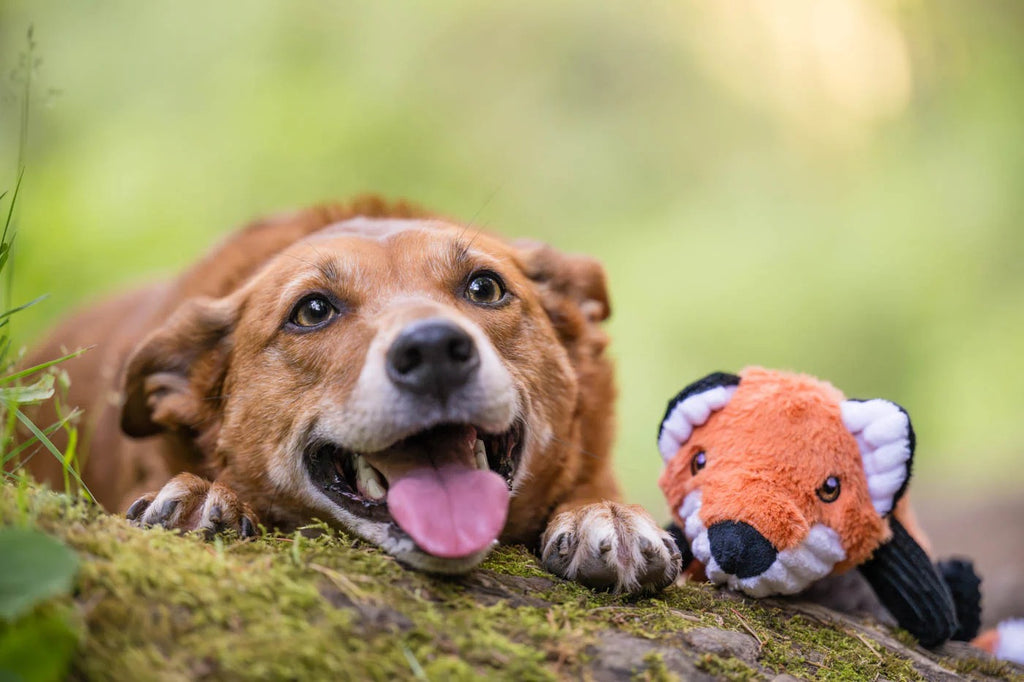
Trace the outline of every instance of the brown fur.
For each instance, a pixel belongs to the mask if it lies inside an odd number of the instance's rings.
[[[612,366],[604,351],[608,340],[598,325],[610,312],[601,266],[589,258],[564,255],[540,244],[514,245],[460,225],[438,222],[428,231],[389,241],[387,254],[351,238],[319,239],[311,249],[299,242],[328,225],[356,216],[428,219],[428,214],[409,206],[365,197],[350,204],[323,206],[257,222],[234,234],[173,282],[148,287],[111,299],[65,320],[28,362],[55,356],[61,348],[96,347],[65,366],[72,379],[69,403],[84,408],[83,478],[100,503],[109,510],[125,510],[138,496],[161,487],[175,474],[186,472],[231,488],[268,525],[288,528],[308,520],[313,513],[292,490],[274,485],[267,473],[284,452],[280,439],[307,408],[305,387],[332,381],[341,395],[350,389],[378,321],[387,317],[396,299],[413,292],[437,306],[459,306],[449,279],[422,266],[435,238],[472,240],[471,248],[498,269],[516,295],[515,303],[498,311],[462,310],[477,323],[552,427],[551,438],[529,458],[523,484],[514,496],[502,540],[536,544],[552,513],[619,496],[610,465],[613,398]],[[359,312],[345,322],[345,339],[326,329],[319,340],[276,333],[287,311],[281,309],[279,292],[297,278],[318,276],[314,266],[341,252],[361,273],[346,279],[344,295]],[[56,485],[61,476],[52,457],[36,456],[30,468],[39,479]]]

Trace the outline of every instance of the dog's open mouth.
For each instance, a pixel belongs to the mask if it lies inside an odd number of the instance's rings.
[[[394,521],[425,553],[442,558],[462,558],[484,550],[496,540],[502,531],[508,513],[509,493],[521,458],[523,429],[519,421],[507,431],[498,435],[485,434],[472,425],[440,425],[408,437],[375,453],[357,453],[330,443],[314,442],[305,449],[306,464],[312,480],[331,500],[351,513],[378,522]]]

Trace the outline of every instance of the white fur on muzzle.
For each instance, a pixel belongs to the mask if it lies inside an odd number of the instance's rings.
[[[823,524],[814,524],[802,542],[796,547],[778,552],[775,561],[762,573],[753,577],[740,578],[723,570],[712,556],[708,531],[700,517],[702,502],[702,492],[698,489],[688,494],[678,510],[678,516],[684,523],[684,531],[694,557],[704,565],[707,578],[717,584],[726,584],[730,588],[758,598],[773,595],[788,595],[800,592],[831,573],[836,563],[846,558],[839,536],[834,530]]]

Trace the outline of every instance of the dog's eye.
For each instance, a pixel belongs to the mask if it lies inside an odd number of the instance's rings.
[[[481,305],[491,305],[501,302],[505,295],[504,285],[499,277],[492,273],[480,273],[473,276],[466,288],[465,297],[472,302]]]
[[[829,476],[819,487],[816,492],[818,496],[823,502],[830,503],[836,500],[840,493],[840,481],[838,477],[834,476]]]
[[[321,326],[333,318],[339,312],[325,296],[314,294],[302,299],[294,308],[289,318],[290,322],[298,327],[309,328]]]
[[[694,454],[691,460],[690,466],[692,475],[696,475],[699,471],[705,467],[707,463],[707,457],[705,451],[701,450]]]

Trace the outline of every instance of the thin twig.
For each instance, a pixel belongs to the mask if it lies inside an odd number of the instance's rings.
[[[731,607],[730,611],[736,616],[740,623],[749,634],[754,637],[758,644],[758,653],[759,655],[764,645],[763,640],[759,637],[755,631],[741,614]]]
[[[869,650],[879,661],[884,660],[882,656],[869,642],[861,633],[854,633],[857,638],[860,639]]]
[[[346,576],[334,570],[322,565],[310,562],[308,566],[326,577],[333,582],[338,589],[352,597],[357,601],[367,603],[372,601],[370,597]]]

